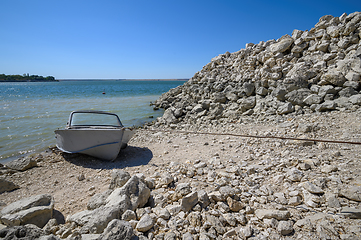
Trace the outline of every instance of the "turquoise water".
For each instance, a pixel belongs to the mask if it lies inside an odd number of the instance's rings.
[[[60,128],[64,128],[68,119],[70,112],[76,110],[99,110],[112,112],[117,114],[125,127],[144,124],[144,122],[151,121],[162,115],[162,110],[154,111],[149,103],[158,99],[160,95],[168,90],[184,83],[184,81],[61,81],[59,82],[44,82],[0,83],[0,162],[4,162],[19,155],[43,150],[50,146],[55,146],[54,130]]]

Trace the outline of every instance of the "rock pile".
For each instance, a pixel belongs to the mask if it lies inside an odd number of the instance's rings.
[[[152,176],[146,177],[142,172],[132,176],[123,170],[113,170],[109,190],[95,195],[89,201],[87,210],[68,216],[65,224],[59,224],[52,218],[42,229],[30,224],[18,228],[19,223],[6,221],[9,217],[5,214],[1,218],[4,223],[11,226],[0,231],[0,238],[9,239],[20,232],[25,236],[36,236],[45,239],[170,239],[280,239],[285,236],[289,239],[358,239],[361,233],[360,225],[361,213],[360,207],[361,197],[361,190],[360,186],[349,184],[353,178],[341,173],[353,167],[354,161],[342,159],[340,152],[333,152],[329,155],[313,156],[297,159],[293,156],[287,156],[287,151],[282,158],[276,152],[268,151],[254,160],[240,161],[221,161],[219,157],[208,160],[196,160],[190,163],[166,162],[162,167],[168,171],[154,172]],[[40,195],[23,201],[23,208],[19,202],[10,205],[2,210],[2,214],[11,211],[16,205],[19,210],[31,205],[36,208],[35,204],[52,198],[46,195]]]
[[[361,31],[361,12],[356,12],[348,15],[344,14],[338,18],[328,15],[321,17],[315,27],[307,31],[294,30],[291,36],[285,35],[278,39],[256,44],[247,44],[245,49],[232,53],[227,52],[214,58],[198,72],[186,83],[163,94],[161,98],[154,103],[156,108],[162,108],[167,109],[159,122],[168,124],[180,122],[196,123],[201,122],[208,122],[215,119],[238,120],[244,115],[263,116],[267,115],[300,114],[305,112],[339,110],[347,109],[356,110],[361,104],[360,84],[361,64],[361,49],[360,45]]]

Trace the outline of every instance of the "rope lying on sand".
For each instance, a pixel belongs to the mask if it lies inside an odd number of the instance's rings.
[[[213,133],[205,132],[189,131],[169,130],[163,130],[157,129],[159,130],[151,129],[141,129],[145,131],[158,132],[178,133],[185,134],[192,134],[209,135],[230,136],[240,137],[249,138],[254,138],[273,139],[290,140],[303,141],[331,143],[351,144],[356,145],[361,145],[361,142],[346,141],[334,140],[315,139],[301,138],[286,137],[274,136],[266,136],[252,135],[242,134],[222,133]]]

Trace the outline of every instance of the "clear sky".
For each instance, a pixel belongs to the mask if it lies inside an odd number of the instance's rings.
[[[309,30],[316,24],[321,16],[328,15],[339,16],[361,10],[361,0],[338,0],[274,0],[185,0],[179,1],[169,0],[0,0],[0,73],[9,74],[22,74],[26,73],[47,76],[53,76],[58,79],[114,79],[125,78],[129,79],[190,78],[214,57],[227,51],[232,52],[245,48],[246,43],[256,43],[273,39],[277,39],[286,34],[291,35],[294,29]]]

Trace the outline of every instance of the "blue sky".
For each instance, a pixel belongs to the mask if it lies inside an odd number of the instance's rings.
[[[259,0],[246,1],[226,0],[184,0],[180,1],[168,0],[85,0],[0,0],[0,73],[9,74],[35,74],[45,76],[53,76],[58,79],[114,79],[124,78],[133,79],[190,78],[214,57],[227,51],[232,52],[245,48],[246,43],[257,43],[278,38],[286,34],[291,35],[294,29],[309,30],[316,24],[321,16],[326,15],[340,16],[344,13],[349,14],[356,11],[361,11],[361,1],[310,0],[285,0],[281,1]]]

